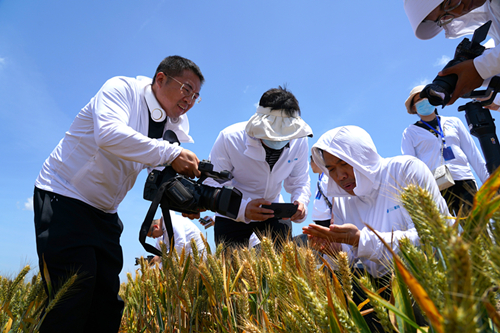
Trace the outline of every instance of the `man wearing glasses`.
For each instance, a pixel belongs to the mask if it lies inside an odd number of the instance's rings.
[[[204,78],[198,66],[189,60],[178,56],[171,56],[164,59],[158,67],[153,80],[145,77],[114,77],[107,81],[99,91],[80,112],[63,138],[45,162],[35,183],[34,204],[36,237],[40,268],[45,282],[54,289],[59,287],[74,273],[78,273],[78,279],[74,286],[45,317],[39,332],[118,332],[124,303],[118,295],[120,285],[119,276],[123,263],[120,237],[123,226],[117,214],[118,205],[132,187],[140,171],[148,167],[171,165],[176,172],[191,177],[199,176],[197,156],[192,152],[162,140],[163,133],[169,129],[174,131],[181,142],[192,142],[186,112],[200,99],[199,94]]]
[[[452,104],[461,96],[481,86],[484,80],[496,75],[500,74],[500,28],[500,0],[448,0],[444,1],[438,0],[405,0],[404,7],[415,35],[420,39],[431,39],[444,29],[446,38],[458,38],[475,32],[473,31],[491,19],[492,23],[489,34],[495,42],[496,47],[488,50],[473,60],[464,61],[456,65],[441,71],[438,75],[445,76],[451,74],[458,74],[458,80],[455,90],[448,104]]]

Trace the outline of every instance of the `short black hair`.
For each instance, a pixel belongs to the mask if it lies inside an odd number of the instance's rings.
[[[283,110],[288,117],[296,116],[296,112],[300,117],[300,109],[298,101],[294,95],[284,86],[284,87],[279,86],[278,88],[274,88],[270,89],[263,94],[258,104],[263,107],[269,107],[273,110]]]
[[[199,67],[192,61],[188,59],[184,58],[180,56],[175,55],[166,57],[159,65],[157,69],[153,78],[153,85],[155,82],[156,77],[159,72],[163,73],[167,76],[175,77],[183,75],[184,70],[190,70],[199,77],[201,86],[205,80],[203,76]]]

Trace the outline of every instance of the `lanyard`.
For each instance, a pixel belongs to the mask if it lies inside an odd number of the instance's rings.
[[[321,188],[320,184],[323,176],[325,175],[322,172],[318,180],[317,185],[318,190],[318,194],[316,197],[316,199],[320,199],[322,195],[326,203],[329,208],[330,212],[332,211],[332,204],[328,198],[324,193]]]
[[[423,123],[430,128],[430,129],[435,131],[441,136],[443,144],[445,144],[444,130],[443,132],[440,121],[440,117],[439,116],[435,117],[437,118],[439,129],[433,127],[423,120],[421,120],[422,122]]]

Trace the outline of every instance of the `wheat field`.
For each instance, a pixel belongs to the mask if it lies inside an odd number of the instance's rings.
[[[393,253],[389,285],[376,290],[369,276],[357,274],[343,252],[326,259],[308,245],[289,240],[278,245],[264,236],[259,249],[217,247],[214,252],[206,242],[206,253],[198,253],[193,241],[193,255],[163,249],[162,263],[150,266],[142,259],[138,270],[127,274],[127,281],[122,283],[120,293],[125,305],[120,332],[370,332],[366,318],[371,313],[385,332],[500,332],[499,296],[500,272],[500,199],[498,192],[500,185],[500,171],[498,170],[481,188],[475,198],[472,210],[468,216],[461,216],[452,223],[439,213],[429,194],[420,188],[410,186],[401,193],[402,203],[411,215],[420,237],[420,246],[414,246],[405,238],[400,243],[400,253]],[[42,319],[44,306],[49,312],[72,286],[77,277],[72,275],[61,289],[45,292],[39,273],[27,281],[26,276],[31,270],[28,265],[13,279],[0,277],[0,332],[37,332]],[[353,302],[354,285],[363,289],[367,296],[360,303]],[[381,294],[387,287],[391,298],[384,299]]]

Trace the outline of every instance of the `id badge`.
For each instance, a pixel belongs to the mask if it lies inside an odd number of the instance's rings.
[[[451,148],[451,147],[447,147],[449,146],[443,148],[443,156],[445,161],[447,161],[451,160],[455,158],[454,154]]]

